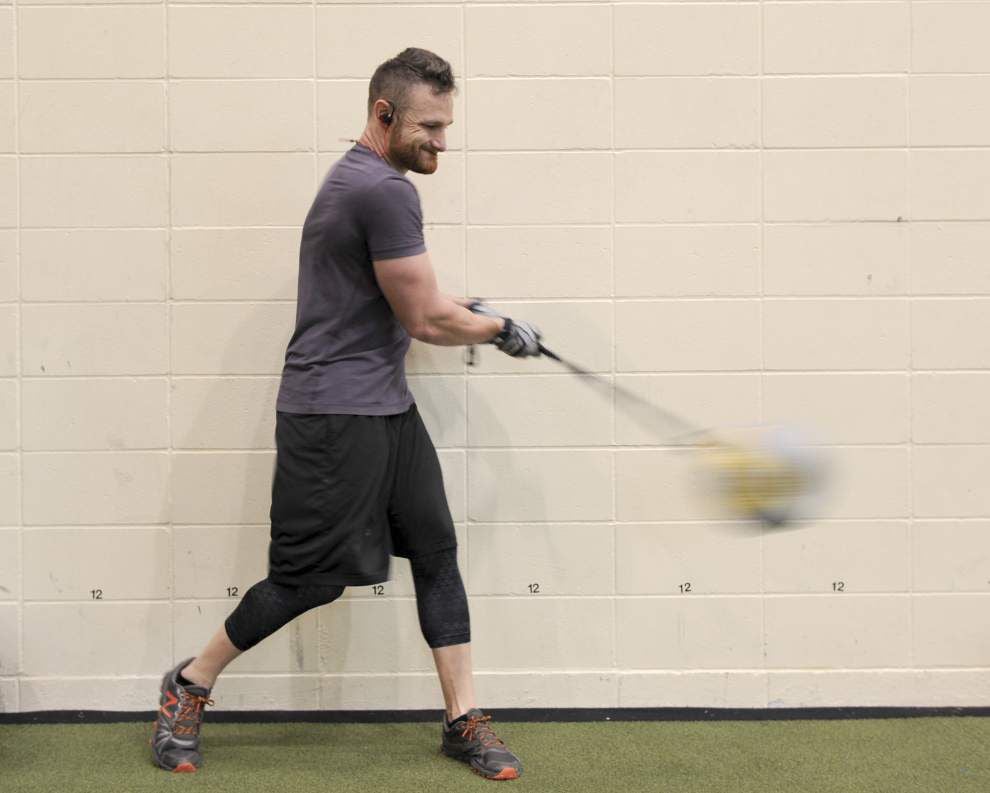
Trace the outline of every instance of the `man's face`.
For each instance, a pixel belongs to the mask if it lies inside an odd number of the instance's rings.
[[[439,165],[437,154],[446,150],[446,130],[453,122],[453,97],[451,92],[435,95],[429,85],[417,83],[408,93],[404,106],[398,109],[396,122],[391,129],[388,141],[388,159],[395,167],[423,174],[433,174]]]

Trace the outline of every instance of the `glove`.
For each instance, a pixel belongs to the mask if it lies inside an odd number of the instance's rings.
[[[541,356],[540,340],[543,334],[531,323],[521,321],[515,321],[497,311],[482,301],[476,300],[466,306],[472,313],[502,319],[505,327],[490,341],[500,350],[513,357]]]
[[[492,343],[503,352],[514,357],[523,357],[538,356],[542,354],[540,342],[541,334],[537,328],[530,323],[522,321],[514,321],[506,316],[504,320],[505,325],[503,330],[495,336]]]

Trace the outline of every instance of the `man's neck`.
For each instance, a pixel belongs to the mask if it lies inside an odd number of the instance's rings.
[[[389,159],[385,151],[385,147],[384,140],[373,135],[366,129],[359,140],[357,142],[361,145],[371,150],[395,170],[401,174],[405,174],[405,169],[397,168]]]

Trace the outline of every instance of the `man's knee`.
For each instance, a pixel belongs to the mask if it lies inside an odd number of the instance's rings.
[[[467,599],[457,562],[456,547],[431,554],[420,556],[410,559],[417,599],[417,606],[422,633],[428,645],[434,648],[470,642],[470,623]]]
[[[299,615],[315,607],[332,602],[341,596],[344,590],[343,586],[317,586],[289,587],[277,584],[267,578],[253,585],[245,594],[236,608],[225,621],[225,628],[231,643],[241,651],[246,651]]]

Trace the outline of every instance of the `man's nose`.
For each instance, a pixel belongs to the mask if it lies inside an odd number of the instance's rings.
[[[433,136],[431,140],[431,146],[438,152],[443,152],[447,149],[445,132],[441,131]]]

